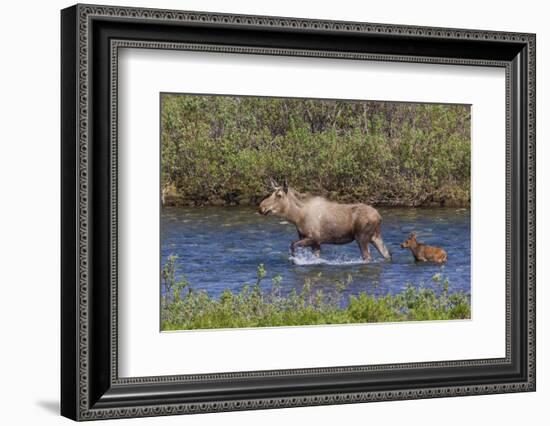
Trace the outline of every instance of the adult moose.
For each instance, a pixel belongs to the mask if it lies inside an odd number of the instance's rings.
[[[345,244],[357,240],[363,259],[368,262],[371,258],[368,244],[372,243],[385,259],[390,259],[391,256],[381,237],[381,217],[377,210],[370,206],[362,203],[352,204],[342,204],[330,201],[322,197],[303,194],[289,187],[286,180],[283,185],[279,185],[271,178],[273,193],[262,201],[259,207],[259,212],[263,215],[273,214],[284,218],[295,225],[298,233],[299,239],[291,243],[290,249],[293,256],[297,247],[310,247],[316,256],[320,256],[321,244]]]

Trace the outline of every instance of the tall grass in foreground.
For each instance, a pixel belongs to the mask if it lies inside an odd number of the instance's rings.
[[[335,282],[333,291],[328,292],[314,288],[314,282],[308,278],[300,291],[294,289],[287,295],[281,295],[281,276],[273,277],[270,291],[262,291],[261,284],[267,274],[262,264],[258,266],[256,282],[252,286],[246,285],[236,294],[226,289],[218,299],[210,297],[206,291],[194,289],[186,279],[176,280],[176,256],[169,256],[162,273],[164,291],[161,307],[161,330],[201,329],[333,324],[434,320],[463,319],[470,318],[470,298],[468,294],[460,293],[449,294],[447,280],[443,280],[440,274],[434,275],[433,279],[440,288],[439,294],[432,289],[421,287],[417,288],[409,284],[405,290],[395,295],[376,297],[362,292],[355,296],[350,296],[346,307],[341,307],[343,292],[351,279]]]

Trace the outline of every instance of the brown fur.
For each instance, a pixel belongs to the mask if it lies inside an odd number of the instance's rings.
[[[322,197],[298,193],[285,183],[282,187],[272,181],[274,192],[263,200],[259,207],[259,212],[264,215],[271,213],[284,218],[295,225],[298,233],[299,239],[291,243],[290,250],[293,255],[297,247],[310,247],[316,255],[320,255],[321,244],[345,244],[357,240],[363,257],[366,262],[371,259],[369,248],[371,242],[384,257],[389,260],[391,256],[381,237],[381,217],[377,210],[365,204],[341,204],[330,201]]]
[[[416,261],[421,261],[425,262],[429,261],[441,264],[447,261],[447,254],[445,250],[441,248],[426,245],[417,241],[415,234],[411,234],[405,242],[401,244],[401,248],[409,248],[413,254]]]

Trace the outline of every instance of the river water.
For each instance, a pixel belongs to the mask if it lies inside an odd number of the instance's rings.
[[[363,262],[356,242],[343,245],[323,245],[321,258],[314,257],[308,249],[300,250],[294,259],[289,256],[289,243],[297,238],[295,226],[275,216],[260,216],[253,207],[168,207],[161,210],[161,264],[171,254],[178,255],[178,276],[184,275],[194,288],[206,290],[210,296],[217,297],[226,288],[237,292],[246,284],[255,284],[258,264],[263,264],[267,274],[261,285],[267,290],[271,288],[271,279],[278,274],[281,278],[281,292],[287,295],[293,288],[300,290],[308,277],[315,287],[329,292],[337,281],[349,282],[343,294],[357,294],[362,291],[377,295],[395,294],[405,289],[408,283],[417,287],[421,285],[439,290],[442,286],[431,279],[436,273],[449,280],[449,293],[460,291],[470,293],[470,209],[438,208],[423,209],[417,208],[398,208],[378,209],[383,218],[382,236],[392,255],[392,261],[385,261],[372,245],[373,261],[367,264]],[[402,249],[398,246],[413,231],[417,233],[417,239],[422,242],[444,248],[448,254],[448,262],[443,266],[427,263],[416,262],[409,249]]]

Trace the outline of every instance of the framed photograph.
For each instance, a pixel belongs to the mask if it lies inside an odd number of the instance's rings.
[[[74,420],[84,420],[535,391],[535,34],[531,34],[86,5],[76,5],[61,11],[62,91],[62,152],[61,413]]]

